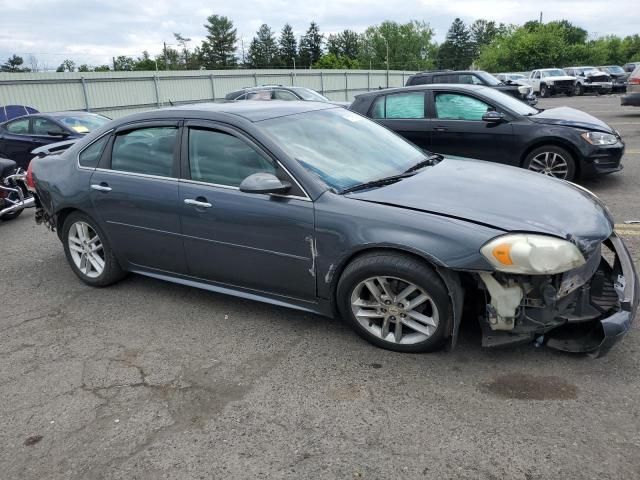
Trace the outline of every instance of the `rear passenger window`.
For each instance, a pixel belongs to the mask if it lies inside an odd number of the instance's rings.
[[[139,129],[118,135],[115,140],[112,153],[111,168],[115,170],[167,177],[173,176],[174,150],[178,131],[177,127],[152,127]]]
[[[16,120],[5,125],[5,129],[9,132],[15,134],[25,134],[23,135],[29,134],[29,123],[30,119],[28,118]]]
[[[238,187],[243,180],[254,173],[265,172],[276,174],[276,170],[272,162],[266,158],[245,142],[238,138],[224,132],[200,129],[191,129],[189,133],[189,161],[191,180],[226,186]]]
[[[378,98],[373,105],[372,118],[383,119],[381,118],[392,119],[416,119],[425,118],[424,92],[409,92],[408,93],[394,94]]]
[[[105,146],[108,140],[109,136],[105,135],[100,139],[92,144],[80,153],[79,158],[79,162],[82,167],[92,168],[96,168],[98,164]]]

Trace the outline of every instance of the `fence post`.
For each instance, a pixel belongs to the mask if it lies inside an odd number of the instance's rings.
[[[294,77],[293,72],[290,72],[290,76],[291,86],[294,86]]]
[[[370,86],[371,74],[370,69],[367,73],[367,91],[369,91],[371,90]]]
[[[257,77],[257,73],[254,72],[253,74],[254,82],[254,86],[256,86],[257,88],[258,84]]]
[[[159,91],[159,80],[156,74],[153,77],[154,82],[156,99],[157,107],[159,108],[161,107]]]
[[[348,85],[348,75],[347,71],[344,72],[345,80],[345,101],[348,101],[348,90],[349,92]]]
[[[324,78],[323,71],[320,71],[321,90],[321,94],[325,95],[324,94]]]
[[[402,86],[406,85],[405,84],[405,73],[403,70],[402,75]]]
[[[82,75],[81,80],[82,86],[84,99],[85,105],[85,111],[90,112],[90,107],[88,94],[86,82],[84,75],[83,77]]]
[[[212,95],[212,101],[215,102],[215,88],[214,75],[212,74],[210,74],[210,78]]]

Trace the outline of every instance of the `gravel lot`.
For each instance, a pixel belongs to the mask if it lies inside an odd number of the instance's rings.
[[[424,355],[397,354],[371,347],[338,321],[135,276],[111,288],[98,290],[83,286],[68,267],[57,236],[34,224],[32,210],[14,221],[0,224],[0,279],[0,477],[8,479],[310,478],[617,479],[640,478],[640,323],[607,357],[595,360],[527,346],[505,350],[482,350],[478,331],[470,321],[463,325],[460,344],[455,351]],[[541,106],[571,106],[589,111],[619,129],[628,144],[625,172],[585,183],[608,203],[618,222],[640,218],[640,109],[622,109],[616,96],[543,99]],[[625,229],[622,233],[640,265],[640,230]]]

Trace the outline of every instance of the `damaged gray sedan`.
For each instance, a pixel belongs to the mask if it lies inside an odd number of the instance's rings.
[[[507,166],[424,153],[389,130],[357,114],[331,105],[309,102],[246,102],[176,107],[134,115],[113,122],[87,136],[61,154],[33,160],[29,174],[40,201],[37,218],[57,231],[72,270],[86,284],[102,287],[122,279],[128,272],[329,316],[341,315],[363,338],[380,347],[403,352],[422,352],[455,345],[463,313],[481,322],[484,346],[495,346],[534,341],[567,351],[604,353],[628,331],[638,306],[638,279],[626,247],[615,233],[609,212],[593,194],[576,185]]]

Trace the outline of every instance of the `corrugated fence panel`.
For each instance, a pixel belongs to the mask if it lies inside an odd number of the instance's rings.
[[[264,84],[271,84],[303,86],[324,93],[328,98],[341,101],[352,100],[355,95],[372,89],[401,86],[412,72],[337,70],[228,70],[222,71],[99,72],[76,73],[0,73],[0,105],[18,104],[31,106],[43,112],[88,109],[103,113],[114,118],[174,103],[180,104],[214,100],[221,101],[227,93],[246,87]]]

